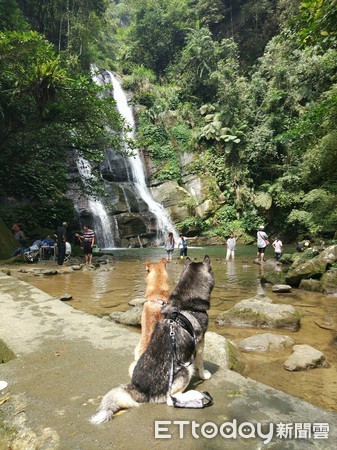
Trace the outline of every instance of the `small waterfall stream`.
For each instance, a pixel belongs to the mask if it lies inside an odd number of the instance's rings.
[[[93,215],[94,221],[94,227],[96,236],[99,236],[99,244],[101,248],[115,248],[115,237],[118,237],[118,228],[112,224],[110,220],[103,204],[99,199],[95,199],[88,195],[88,206]],[[82,157],[78,157],[76,162],[78,170],[80,175],[83,180],[87,180],[93,178],[94,176],[92,173],[90,163]]]

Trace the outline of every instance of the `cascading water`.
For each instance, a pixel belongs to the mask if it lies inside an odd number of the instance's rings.
[[[146,184],[145,174],[142,161],[138,149],[131,149],[134,156],[124,157],[112,148],[107,148],[104,160],[100,165],[100,174],[103,181],[105,194],[101,199],[90,197],[76,196],[76,192],[72,191],[72,198],[78,213],[79,222],[83,224],[87,217],[92,217],[92,225],[97,237],[99,247],[107,249],[108,248],[151,245],[155,240],[157,245],[164,243],[164,236],[171,231],[177,236],[175,228],[163,206],[154,201]],[[126,141],[134,136],[135,125],[132,110],[128,104],[126,96],[118,80],[111,72],[105,71],[99,73],[98,69],[92,66],[92,80],[99,85],[107,86],[107,90],[113,88],[113,94],[117,109],[131,130],[126,136]],[[90,162],[79,156],[76,162],[76,171],[84,182],[95,177],[92,172],[92,166]],[[128,146],[124,150],[129,151]]]
[[[95,199],[90,196],[89,195],[88,199],[88,206],[93,216],[94,224],[94,229],[97,237],[98,235],[100,239],[98,239],[100,247],[106,249],[115,247],[115,242],[114,237],[118,237],[118,228],[112,224],[105,209],[103,203],[99,199]],[[90,163],[82,157],[78,157],[76,161],[77,168],[82,180],[87,180],[95,178],[92,173]]]
[[[163,242],[163,236],[172,231],[176,236],[177,234],[174,226],[163,206],[154,200],[151,195],[146,184],[144,169],[139,153],[138,149],[133,150],[134,156],[127,157],[132,173],[129,181],[134,183],[136,189],[141,197],[148,206],[150,212],[154,213],[157,223],[157,239],[158,243]],[[131,131],[128,132],[128,136],[133,138],[135,134],[135,125],[132,110],[128,104],[126,96],[119,81],[111,72],[107,71],[110,77],[113,87],[113,93],[116,103],[118,111],[125,120],[126,124],[130,127]]]

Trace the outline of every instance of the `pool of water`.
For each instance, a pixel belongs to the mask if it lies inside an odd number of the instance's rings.
[[[216,324],[215,320],[221,312],[227,310],[240,301],[255,296],[260,286],[259,279],[264,268],[254,263],[256,252],[255,246],[238,246],[235,261],[225,261],[226,248],[222,246],[189,248],[189,255],[192,260],[202,260],[206,254],[210,256],[215,278],[215,286],[212,293],[209,330],[214,331],[235,342],[258,333],[269,332],[291,336],[299,344],[308,344],[322,351],[327,357],[330,367],[325,369],[318,369],[296,372],[287,372],[282,365],[292,350],[275,354],[245,353],[247,364],[244,375],[248,376],[287,393],[328,409],[337,410],[337,383],[336,379],[337,359],[337,347],[331,344],[331,340],[337,333],[331,330],[337,330],[337,303],[336,298],[293,288],[292,293],[284,294],[273,293],[270,287],[264,287],[265,294],[278,303],[295,305],[301,317],[301,329],[296,332],[285,330],[266,330],[242,328],[222,327]],[[65,293],[71,294],[73,299],[67,302],[75,308],[92,314],[103,315],[115,311],[124,311],[130,308],[128,302],[133,299],[145,295],[145,260],[157,261],[166,255],[162,248],[143,249],[115,249],[108,251],[114,255],[115,261],[109,268],[85,272],[81,271],[50,277],[39,277],[18,272],[12,274],[55,297]],[[179,278],[184,262],[179,259],[177,250],[173,261],[167,264],[170,288],[173,289]],[[273,258],[273,248],[267,248],[266,258]],[[285,248],[286,253],[295,249]]]

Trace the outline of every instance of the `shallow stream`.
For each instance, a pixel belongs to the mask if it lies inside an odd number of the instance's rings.
[[[224,246],[199,248],[189,248],[189,256],[193,259],[201,260],[206,253],[211,257],[215,278],[215,286],[212,294],[209,329],[235,342],[255,334],[268,332],[290,336],[299,344],[308,344],[323,352],[331,367],[295,372],[286,371],[283,367],[284,362],[291,353],[291,349],[274,354],[245,352],[247,362],[244,375],[323,408],[337,411],[337,346],[330,343],[337,334],[337,298],[295,289],[291,293],[285,294],[273,293],[270,287],[264,287],[265,294],[277,303],[290,304],[295,306],[301,317],[301,326],[300,331],[255,329],[245,328],[221,327],[214,323],[220,312],[227,310],[239,301],[256,295],[259,285],[259,278],[262,268],[254,263],[255,246],[241,246],[237,248],[235,261],[225,261],[226,250]],[[81,271],[49,277],[35,276],[12,270],[13,275],[35,286],[53,296],[59,296],[65,293],[71,294],[73,299],[67,303],[75,308],[96,315],[104,315],[114,311],[124,311],[130,309],[128,302],[134,298],[144,296],[145,290],[145,260],[157,261],[165,256],[163,249],[119,249],[111,251],[115,258],[112,270]],[[173,261],[167,264],[171,290],[176,285],[182,269],[183,261],[179,259],[176,251]],[[266,258],[273,258],[273,250],[268,248]],[[57,264],[53,262],[47,262],[48,267]]]

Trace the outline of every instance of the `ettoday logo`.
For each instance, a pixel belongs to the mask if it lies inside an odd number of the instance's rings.
[[[246,422],[239,424],[236,419],[230,422],[225,422],[219,425],[212,422],[206,422],[202,424],[195,421],[185,421],[181,420],[173,421],[155,421],[155,439],[171,439],[173,431],[178,431],[178,435],[179,439],[189,436],[196,439],[202,438],[211,439],[220,436],[225,439],[238,439],[236,438],[251,439],[260,438],[264,444],[269,444],[274,437],[281,439],[328,439],[329,431],[329,424],[325,423],[281,423],[277,424],[269,423],[265,424]]]

